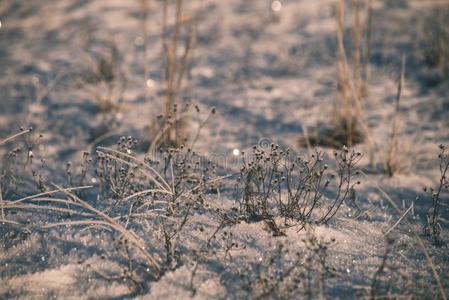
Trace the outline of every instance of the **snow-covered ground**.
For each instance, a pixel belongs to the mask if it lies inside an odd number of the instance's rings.
[[[206,191],[202,200],[207,205],[194,211],[176,238],[177,263],[155,279],[142,260],[133,252],[129,261],[119,234],[101,228],[68,226],[43,229],[41,225],[70,220],[71,216],[24,209],[5,209],[6,218],[21,225],[0,222],[0,298],[46,299],[51,298],[113,299],[120,298],[164,299],[267,298],[361,298],[378,297],[441,298],[442,290],[449,295],[449,194],[442,192],[441,223],[442,228],[438,244],[422,230],[432,198],[422,188],[437,187],[439,178],[438,160],[439,144],[449,145],[449,78],[442,68],[428,66],[424,56],[429,27],[424,26],[436,11],[449,16],[447,0],[372,0],[373,8],[371,40],[369,95],[364,103],[365,117],[374,145],[366,141],[354,147],[364,154],[359,166],[363,170],[354,198],[362,213],[356,218],[349,200],[329,224],[316,224],[298,232],[298,227],[283,228],[285,236],[273,236],[266,222],[231,221],[221,226],[223,212],[235,216],[235,176],[221,180],[219,190]],[[132,136],[139,141],[133,154],[141,160],[151,141],[151,126],[163,109],[162,56],[161,51],[162,1],[149,1],[146,41],[142,24],[142,0],[69,0],[47,1],[2,0],[0,7],[0,141],[24,128],[33,127],[32,133],[0,145],[3,199],[10,201],[40,192],[30,174],[35,170],[46,188],[54,190],[54,184],[66,187],[76,185],[68,176],[69,163],[74,178],[83,172],[83,152],[87,151],[94,159],[84,182],[95,187],[77,194],[98,209],[106,211],[113,200],[97,197],[96,146],[114,146],[121,136]],[[203,157],[217,161],[219,175],[238,173],[240,161],[234,154],[249,152],[253,145],[277,144],[305,155],[309,149],[301,142],[307,132],[330,122],[336,99],[337,63],[335,0],[191,0],[184,1],[185,14],[197,13],[197,34],[182,97],[201,109],[190,117],[192,137],[213,106],[217,111],[202,129],[193,150]],[[390,178],[378,169],[389,143],[402,53],[406,56],[405,79],[398,119],[398,159],[405,168]],[[128,219],[127,229],[135,232],[160,263],[164,264],[164,238],[157,220]],[[114,58],[113,100],[118,109],[102,111],[96,100],[107,94],[107,87],[87,81],[101,59]],[[322,270],[321,257],[316,246],[326,247],[326,270]],[[135,260],[134,273],[129,278],[123,274],[129,262]],[[126,214],[130,204],[119,202],[116,214]],[[320,148],[331,163],[334,149]],[[20,146],[15,164],[8,152]],[[392,207],[391,199],[403,213],[412,205],[405,218]],[[393,244],[389,247],[384,235],[388,231]],[[208,241],[218,227],[217,241]],[[346,24],[349,37],[351,20],[348,14]],[[388,247],[385,267],[380,269]]]

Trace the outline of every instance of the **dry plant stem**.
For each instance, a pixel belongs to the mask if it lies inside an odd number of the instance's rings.
[[[73,201],[67,200],[68,199],[49,197],[41,197],[37,198],[32,198],[31,201],[39,203],[40,202],[59,203],[63,203],[63,204],[75,206],[79,207],[83,207],[82,205],[77,203],[73,203]],[[18,204],[13,202],[15,201],[10,201],[9,204],[13,205],[17,205]]]
[[[168,85],[167,90],[169,97],[168,106],[166,109],[166,115],[168,115],[172,109],[174,101],[174,97],[176,96],[175,84],[176,80],[176,74],[178,70],[177,57],[178,43],[179,33],[181,25],[182,9],[182,0],[176,0],[175,25],[175,32],[172,38],[170,50],[168,58],[172,61],[167,63],[168,68],[170,68],[168,80]]]
[[[433,205],[432,226],[436,227],[437,223],[439,202],[440,195],[445,185],[445,180],[447,180],[447,175],[449,168],[449,160],[448,158],[447,162],[440,164],[440,177],[439,186],[437,191],[433,196],[432,195],[434,207]],[[441,154],[442,155],[444,155],[444,147]]]
[[[362,88],[361,81],[361,44],[362,32],[360,16],[360,0],[351,0],[351,7],[353,11],[353,24],[352,29],[354,38],[353,47],[354,51],[353,56],[353,63],[352,61],[353,66],[354,86],[355,86],[358,99],[362,99],[361,86]]]
[[[196,134],[193,140],[192,141],[190,148],[191,149],[193,150],[195,145],[199,138],[201,131],[208,122],[213,114],[214,114],[213,111],[215,110],[212,110],[204,121],[200,124],[198,129],[197,130]]]
[[[188,61],[189,55],[193,47],[193,41],[195,37],[195,30],[193,30],[194,26],[192,26],[191,33],[187,38],[185,42],[184,48],[184,52],[181,58],[180,65],[179,75],[177,79],[175,91],[175,95],[179,95],[182,86],[182,82],[188,67]]]
[[[21,224],[17,222],[5,219],[0,222],[3,224],[9,224],[19,226],[21,226]],[[30,230],[25,228],[26,231],[29,232],[30,232]]]
[[[96,138],[90,143],[85,147],[86,151],[92,152],[91,151],[91,149],[95,148],[96,145],[101,144],[99,143],[111,137],[120,133],[120,131],[118,130],[111,130],[113,131],[108,131],[105,133],[101,135]]]
[[[38,210],[51,211],[70,214],[71,215],[77,215],[86,217],[90,217],[94,216],[93,214],[78,212],[74,210],[55,207],[49,206],[48,205],[44,206],[35,205],[31,204],[19,205],[14,205],[10,206],[6,204],[4,207],[7,209],[22,209],[27,210],[25,209],[34,210]]]
[[[362,102],[364,97],[363,86],[367,84],[365,80],[362,84],[360,67],[361,53],[361,40],[362,34],[359,5],[358,1],[352,0],[352,3],[355,9],[355,16],[353,20],[352,32],[354,33],[354,53],[352,70],[349,65],[344,42],[344,38],[345,0],[339,0],[337,4],[337,12],[336,16],[337,26],[337,59],[338,95],[341,106],[336,115],[337,117],[336,122],[343,120],[346,126],[347,138],[347,146],[353,146],[353,135],[356,131],[355,125],[360,126],[367,139],[371,149],[376,148],[376,144],[372,137],[370,129],[367,125],[365,120]]]
[[[202,184],[200,184],[182,193],[177,197],[179,198],[184,197],[197,190],[203,185],[207,185],[228,178],[232,177],[238,174],[236,173],[237,174],[232,174],[226,175],[213,179],[210,180]]]
[[[38,210],[51,211],[63,213],[67,213],[73,215],[77,215],[81,216],[90,217],[94,216],[93,214],[82,212],[77,211],[70,208],[69,209],[69,205],[80,207],[85,207],[80,204],[66,199],[50,197],[41,197],[46,195],[50,196],[51,195],[57,193],[82,189],[90,188],[93,186],[87,186],[83,187],[80,187],[64,189],[59,189],[59,188],[55,190],[37,194],[12,201],[2,199],[2,201],[0,202],[2,210],[2,222],[21,226],[19,223],[12,221],[4,219],[4,209],[23,209]],[[42,206],[34,204],[22,204],[25,200],[29,200],[35,202],[60,203],[66,204],[67,208],[56,207],[48,205]]]
[[[344,42],[344,29],[345,7],[345,0],[340,0],[337,6],[337,38],[338,58],[337,69],[340,99],[343,105],[342,111],[338,117],[343,117],[344,118],[347,134],[347,142],[350,147],[353,144],[352,137],[354,130],[354,117],[359,119],[362,113],[362,109],[356,89],[355,85],[348,62]]]
[[[91,212],[102,219],[104,221],[92,220],[85,221],[87,222],[90,221],[110,227],[118,232],[128,239],[138,250],[147,261],[150,266],[156,271],[158,277],[160,273],[160,268],[159,264],[153,256],[145,250],[145,245],[135,234],[128,230],[119,223],[113,218],[98,210],[93,207],[86,202],[82,200],[74,194],[59,187],[56,184],[55,187],[59,189],[69,197],[76,203],[80,204],[87,210]],[[46,226],[56,226],[69,224],[72,222],[61,222],[48,225]],[[74,221],[73,225],[80,222],[86,222],[84,221]]]
[[[182,8],[183,0],[176,0],[175,17],[175,24],[174,33],[171,40],[170,46],[165,46],[166,56],[166,89],[167,97],[165,111],[167,118],[171,113],[173,107],[175,95],[175,85],[177,81],[177,73],[178,69],[177,52],[178,42],[180,31],[182,19]],[[166,18],[167,0],[164,0],[164,14]]]
[[[349,110],[350,110],[351,106],[349,102],[350,96],[351,95],[347,95],[347,91],[349,90],[350,86],[348,75],[349,69],[347,61],[345,48],[344,43],[344,27],[345,5],[344,0],[340,0],[337,6],[337,36],[338,56],[337,73],[339,76],[338,80],[340,85],[339,90],[341,94],[340,97],[343,102],[343,114],[350,117],[352,115]],[[351,124],[345,124],[348,126]]]
[[[156,147],[160,141],[162,137],[169,135],[170,133],[173,129],[177,129],[177,125],[184,117],[185,119],[185,113],[182,113],[178,116],[174,116],[173,122],[168,122],[167,119],[163,126],[152,140],[147,152],[153,155],[155,154]]]
[[[352,153],[349,159],[340,163],[339,180],[338,192],[333,204],[324,217],[319,221],[326,223],[331,219],[332,219],[337,212],[344,201],[347,197],[350,191],[354,189],[354,188],[357,183],[352,183],[351,179],[356,174],[353,174],[356,164],[359,160],[354,160]]]
[[[413,208],[413,203],[402,215],[392,227],[386,231],[383,235],[383,237],[386,237],[400,222],[405,218],[409,211]]]
[[[176,263],[175,258],[174,252],[175,250],[175,240],[187,222],[188,218],[190,214],[190,210],[192,206],[192,204],[188,203],[187,208],[186,212],[185,212],[181,222],[178,226],[174,231],[173,233],[169,233],[166,227],[163,219],[161,219],[161,225],[165,241],[166,257],[166,262],[170,269],[171,268],[173,267],[173,263]]]
[[[209,247],[211,243],[212,240],[216,237],[217,233],[221,230],[226,226],[234,223],[235,222],[231,219],[225,214],[224,214],[222,215],[221,216],[221,221],[217,227],[210,236],[207,241],[206,246],[207,247]]]
[[[127,165],[133,168],[137,172],[144,174],[156,187],[133,193],[117,201],[123,202],[142,195],[154,193],[156,194],[169,196],[162,201],[146,201],[136,208],[136,212],[155,204],[156,203],[166,206],[164,209],[151,209],[150,214],[157,215],[156,212],[168,214],[171,216],[175,216],[175,205],[179,199],[183,199],[190,200],[195,192],[209,185],[228,177],[233,176],[231,175],[223,176],[205,181],[201,181],[197,184],[185,190],[179,190],[178,185],[178,181],[175,185],[175,178],[173,168],[173,162],[170,160],[167,164],[171,172],[171,177],[166,179],[158,172],[152,166],[145,162],[141,162],[134,157],[128,154],[112,149],[102,147],[98,147],[97,151],[100,155]],[[138,215],[143,216],[149,216],[148,212],[138,214],[130,212],[129,217]],[[171,186],[167,181],[171,180]],[[169,217],[165,216],[163,218],[170,219]]]
[[[132,166],[142,166],[151,171],[152,173],[141,171],[146,175],[159,186],[162,190],[166,190],[171,191],[171,187],[161,175],[152,167],[148,164],[141,162],[134,157],[121,152],[117,151],[113,149],[102,147],[98,147],[97,152],[101,154],[129,165]],[[122,156],[131,160],[136,163],[131,163],[121,158],[118,156]],[[105,153],[107,152],[112,153],[112,154]]]
[[[189,287],[190,285],[191,295],[194,296],[195,296],[197,291],[194,284],[194,279],[198,269],[199,265],[199,261],[197,260],[194,265],[191,272],[190,280]]]
[[[99,211],[92,208],[97,215],[102,217],[106,221],[93,220],[85,220],[62,222],[54,223],[43,226],[43,228],[49,228],[61,226],[82,225],[96,225],[108,227],[113,229],[121,234],[131,241],[142,255],[147,261],[149,265],[155,269],[157,276],[159,276],[160,270],[159,265],[152,255],[145,250],[145,246],[133,233],[129,231],[112,218],[104,214]],[[85,202],[81,202],[88,205],[85,208],[89,209],[89,205]],[[75,195],[71,194],[71,196],[76,197]],[[75,201],[83,201],[79,199]]]
[[[141,27],[142,25],[143,42],[142,57],[143,61],[144,77],[144,85],[145,87],[147,82],[149,73],[148,66],[148,41],[147,43],[148,35],[148,16],[150,7],[149,6],[149,0],[140,0],[141,4],[142,20]],[[147,98],[148,96],[148,90],[146,87],[146,92],[145,94]]]
[[[167,132],[169,132],[172,127],[172,125],[166,122],[164,125],[164,126],[157,134],[153,139],[148,150],[149,153],[154,154],[155,152],[156,146],[159,142],[161,138],[167,134]]]
[[[163,6],[162,32],[161,34],[163,50],[162,52],[164,87],[165,85],[165,96],[164,111],[165,123],[161,130],[153,140],[152,144],[157,144],[161,138],[167,142],[179,143],[179,120],[171,123],[167,126],[171,119],[176,120],[177,116],[177,112],[172,112],[177,99],[181,93],[183,80],[186,76],[190,54],[194,45],[195,37],[195,32],[193,24],[187,25],[193,21],[188,20],[183,16],[184,0],[176,0],[175,4],[174,25],[174,31],[170,37],[168,33],[169,15],[169,0],[163,0]],[[185,40],[183,48],[183,52],[179,57],[178,52],[178,47],[182,39],[181,33],[182,29],[187,27],[189,33]]]
[[[12,201],[9,203],[16,204],[22,202],[26,200],[30,200],[35,198],[39,198],[40,197],[54,194],[63,192],[63,193],[77,190],[88,189],[93,188],[93,186],[79,186],[81,187],[63,188],[64,189],[58,188],[54,190],[53,190],[40,193],[29,196],[24,197],[17,200]]]
[[[5,220],[5,216],[3,204],[3,201],[2,188],[0,184],[0,199],[1,213],[2,221],[4,221]]]
[[[141,166],[151,171],[153,173],[146,172],[142,169],[141,172],[149,177],[160,189],[151,189],[144,191],[139,192],[129,196],[131,198],[136,196],[140,193],[144,194],[147,193],[158,191],[168,194],[175,195],[176,193],[163,177],[152,167],[148,164],[140,161],[134,157],[130,155],[117,151],[113,149],[102,147],[98,147],[97,152],[110,158],[114,159],[131,166]],[[176,196],[179,198],[186,196],[195,191],[205,184],[209,184],[231,177],[236,174],[227,175],[212,179],[204,183],[198,185]],[[136,163],[132,163],[127,161],[117,156],[122,156],[131,160]],[[116,156],[106,153],[106,151],[116,155]]]
[[[440,295],[443,300],[448,300],[444,290],[439,276],[435,266],[431,257],[423,241],[413,228],[409,221],[405,217],[404,219],[405,223],[414,237],[426,258],[428,265],[432,272],[434,278],[436,282]],[[401,210],[395,203],[391,197],[380,187],[377,183],[370,179],[368,175],[362,171],[359,172],[364,175],[366,179],[372,183],[375,187],[387,200],[393,207],[399,215],[405,214]]]
[[[167,36],[168,16],[168,2],[167,0],[163,0],[163,8],[162,31],[161,35],[162,43],[162,60],[161,60],[163,63],[162,68],[163,73],[167,91],[168,89],[168,80],[169,76],[170,66],[171,59],[169,51],[169,45]],[[170,109],[167,110],[168,103],[166,103],[170,100],[167,93],[166,99],[165,108],[166,113],[169,113]]]
[[[368,0],[367,7],[367,21],[366,28],[365,51],[364,55],[363,72],[363,91],[366,95],[368,92],[368,83],[370,79],[370,66],[369,64],[371,52],[371,41],[372,25],[373,13],[372,0]]]
[[[385,163],[387,172],[391,178],[397,170],[398,172],[398,162],[396,161],[398,153],[397,154],[398,142],[398,137],[397,139],[398,131],[398,123],[399,121],[398,116],[400,108],[400,104],[402,93],[402,91],[405,79],[405,56],[406,55],[402,54],[401,59],[401,67],[400,76],[398,82],[398,86],[397,93],[395,101],[395,109],[393,117],[392,129],[390,136],[390,145],[388,150],[386,159]]]
[[[369,299],[376,299],[376,292],[377,288],[378,278],[384,271],[388,257],[391,251],[391,245],[390,241],[387,241],[386,249],[384,254],[382,258],[382,261],[378,269],[375,273],[373,277],[373,278],[370,291],[372,292],[370,294],[371,298]]]
[[[0,145],[6,144],[8,142],[15,139],[16,138],[31,132],[32,131],[34,130],[31,127],[30,129],[22,131],[7,138],[1,141],[0,140]]]

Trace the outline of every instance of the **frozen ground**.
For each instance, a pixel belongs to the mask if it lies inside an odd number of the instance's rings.
[[[137,263],[133,277],[122,276],[128,262],[118,235],[101,228],[72,226],[41,229],[42,224],[70,219],[70,215],[59,218],[32,210],[6,210],[6,217],[22,225],[0,223],[0,298],[44,299],[49,298],[115,299],[122,298],[162,299],[263,298],[371,298],[373,278],[377,278],[378,297],[437,298],[442,295],[414,232],[422,239],[435,267],[445,293],[449,294],[449,221],[448,195],[443,193],[442,229],[439,243],[423,233],[424,220],[431,201],[424,189],[438,184],[438,144],[449,144],[449,80],[440,69],[429,67],[422,55],[423,22],[433,9],[448,10],[448,1],[394,0],[374,1],[370,67],[371,77],[365,113],[376,147],[363,143],[355,147],[365,155],[359,166],[368,176],[361,176],[355,199],[363,213],[355,218],[351,205],[344,205],[332,222],[300,231],[293,227],[284,230],[285,236],[275,237],[264,222],[229,222],[216,233],[221,241],[215,241],[206,254],[202,252],[221,221],[219,213],[236,206],[233,191],[236,178],[227,178],[220,183],[220,192],[205,193],[203,201],[209,205],[194,211],[177,238],[176,254],[179,262],[155,280],[145,266]],[[138,138],[136,154],[141,159],[151,140],[149,126],[162,109],[160,28],[161,24],[161,2],[151,0],[148,19],[147,64],[144,68],[140,1],[107,0],[79,0],[39,1],[5,0],[0,2],[0,140],[17,132],[20,127],[34,126],[34,167],[45,158],[45,166],[38,169],[47,187],[72,185],[67,175],[67,161],[71,162],[75,174],[81,173],[83,150],[95,157],[96,146],[113,146],[122,135]],[[184,98],[200,106],[201,112],[192,116],[191,127],[197,127],[213,106],[218,110],[202,130],[194,150],[205,157],[220,155],[219,174],[230,174],[240,170],[232,150],[247,151],[252,146],[267,140],[298,153],[308,153],[301,141],[305,130],[329,121],[336,95],[335,0],[283,0],[281,10],[274,13],[269,0],[199,0],[185,5],[199,14],[197,45],[193,53]],[[97,106],[95,91],[81,84],[96,65],[99,57],[109,57],[112,47],[117,54],[116,65],[123,91],[116,101],[120,109],[105,113]],[[405,169],[391,178],[369,165],[369,155],[373,156],[375,166],[380,164],[391,126],[401,53],[407,56],[406,77],[400,113],[399,159],[404,162]],[[164,244],[159,227],[153,219],[140,224],[133,219],[134,230],[160,261],[164,261]],[[8,151],[32,141],[23,136],[0,147],[2,158],[0,171],[11,170],[26,178],[32,172],[26,149],[14,168],[9,167]],[[16,188],[4,192],[3,199],[14,200],[37,192],[35,183],[17,176]],[[410,226],[403,219],[389,234],[394,241],[388,254],[386,268],[378,272],[387,247],[384,235],[401,217],[388,201],[387,194],[403,212],[413,204],[406,217]],[[106,209],[110,199],[96,199],[97,183],[93,166],[85,177],[95,188],[79,194],[100,209]],[[326,273],[307,245],[314,236],[327,245]],[[281,271],[288,270],[297,260],[303,264],[280,281],[276,281]],[[145,68],[153,81],[145,85]],[[226,251],[228,240],[239,245]],[[120,213],[126,214],[129,204],[123,203]],[[334,149],[322,148],[330,158]],[[278,282],[274,287],[265,283]]]

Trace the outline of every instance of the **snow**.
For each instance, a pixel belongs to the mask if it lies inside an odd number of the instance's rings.
[[[384,192],[404,211],[413,204],[415,210],[406,217],[411,226],[401,221],[390,235],[395,241],[383,283],[395,285],[392,291],[400,295],[436,298],[439,292],[425,256],[420,249],[412,230],[423,239],[437,269],[444,291],[449,295],[449,214],[447,192],[442,198],[444,203],[441,242],[437,245],[422,229],[431,200],[422,188],[438,185],[438,144],[449,144],[449,79],[441,71],[426,65],[421,50],[423,33],[418,28],[432,8],[443,9],[447,2],[407,0],[403,6],[374,1],[370,83],[365,115],[376,148],[365,142],[356,146],[365,156],[359,165],[366,174],[357,190],[356,202],[365,213],[355,218],[353,208],[345,204],[330,224],[313,225],[299,233],[295,227],[285,229],[286,236],[274,237],[264,222],[248,223],[242,221],[226,226],[216,234],[220,238],[224,231],[231,232],[239,246],[226,255],[222,244],[215,244],[216,252],[197,255],[221,221],[212,208],[195,211],[181,232],[178,242],[181,257],[179,265],[155,280],[141,267],[135,277],[143,283],[141,289],[120,278],[127,263],[118,245],[118,236],[104,229],[74,226],[43,229],[34,225],[63,220],[40,211],[8,211],[6,216],[26,227],[0,223],[0,298],[34,299],[63,298],[213,299],[220,298],[240,299],[258,297],[261,289],[247,290],[245,278],[270,270],[265,264],[280,244],[291,251],[284,257],[286,265],[293,264],[297,250],[305,260],[308,254],[304,240],[312,233],[320,240],[330,241],[327,259],[334,275],[326,279],[326,296],[330,298],[347,298],[368,297],[373,277],[379,267],[387,246],[383,235],[400,217],[386,198]],[[142,158],[151,141],[149,134],[152,122],[163,110],[161,46],[160,39],[162,8],[160,1],[150,1],[147,44],[147,67],[143,65],[143,46],[140,1],[96,0],[23,1],[11,0],[0,2],[0,140],[17,132],[21,126],[35,128],[33,136],[0,146],[1,158],[18,145],[38,144],[33,150],[35,168],[50,182],[69,187],[66,163],[72,161],[75,175],[80,173],[83,150],[95,155],[95,146],[111,146],[122,136],[131,135],[139,140],[137,148],[127,153]],[[222,173],[231,174],[239,171],[239,157],[253,146],[272,142],[306,155],[309,150],[299,142],[305,131],[329,122],[336,98],[335,0],[248,1],[244,0],[206,0],[201,1],[184,1],[188,10],[200,11],[197,42],[183,96],[201,107],[200,113],[191,115],[192,128],[197,128],[213,106],[218,110],[202,130],[194,149],[198,153],[216,157]],[[114,44],[119,54],[118,67],[126,83],[123,93],[116,98],[117,111],[101,112],[94,99],[96,95],[81,85],[80,77],[96,66],[95,55],[110,55],[108,44]],[[400,112],[400,138],[398,158],[405,163],[403,170],[391,178],[379,171],[382,153],[388,145],[401,53],[407,56],[406,77]],[[137,233],[161,263],[165,253],[162,234],[151,220],[133,221],[130,230]],[[218,192],[207,194],[204,201],[212,207],[228,210],[235,205],[233,190],[235,179],[224,179]],[[14,200],[37,192],[35,184],[18,177],[18,189],[4,194],[3,199]],[[97,198],[93,191],[86,191],[79,194],[103,209],[107,199]],[[99,179],[91,168],[86,182],[98,188]],[[30,173],[24,159],[10,171]],[[274,297],[287,297],[286,281]],[[7,160],[1,160],[0,171],[9,170]],[[319,148],[331,159],[333,149]],[[369,163],[370,153],[375,157],[374,168]],[[40,170],[41,159],[45,158],[45,166]],[[39,133],[44,135],[39,141],[35,136]],[[306,294],[292,294],[301,298]]]

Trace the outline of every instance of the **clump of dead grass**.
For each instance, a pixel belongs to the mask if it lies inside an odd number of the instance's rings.
[[[337,68],[336,75],[336,99],[332,110],[329,124],[322,124],[316,128],[308,131],[305,142],[313,146],[318,145],[338,148],[344,145],[352,146],[362,142],[369,138],[369,129],[364,119],[364,107],[369,90],[369,77],[370,73],[369,69],[370,47],[372,14],[371,1],[367,1],[351,0],[349,6],[351,13],[350,39],[351,43],[348,46],[346,35],[346,12],[347,6],[345,0],[338,0],[336,7],[336,25],[337,55],[336,64]],[[366,13],[361,12],[364,8]]]

